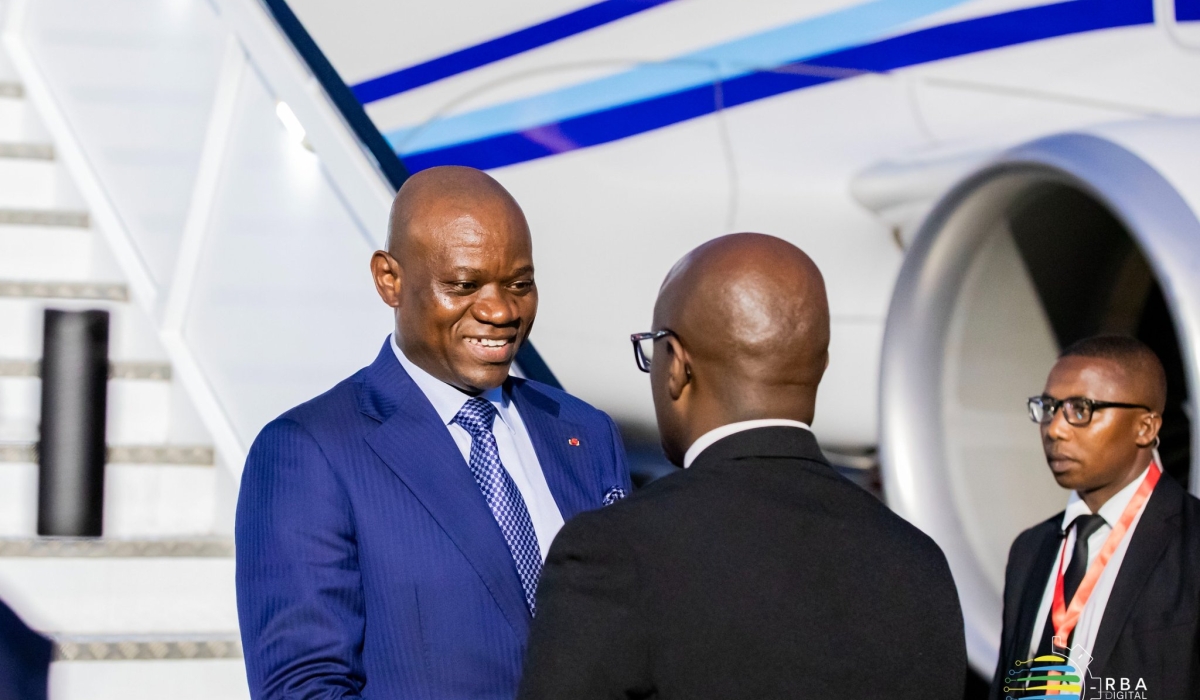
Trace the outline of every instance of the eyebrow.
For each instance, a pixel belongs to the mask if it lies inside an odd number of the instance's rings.
[[[474,276],[482,276],[486,274],[483,270],[471,267],[457,267],[450,271],[448,278],[457,279]],[[533,265],[525,265],[512,272],[510,276],[515,277],[533,273],[534,269]]]
[[[460,278],[466,276],[479,276],[484,274],[484,271],[476,268],[466,267],[457,267],[450,271],[449,277],[456,278]]]

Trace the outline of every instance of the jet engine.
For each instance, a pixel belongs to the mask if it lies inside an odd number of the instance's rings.
[[[995,668],[1000,636],[1003,580],[1008,549],[1016,534],[1063,509],[1067,496],[1052,479],[1042,453],[1038,429],[1027,417],[1026,397],[1039,394],[1059,350],[1077,339],[1104,332],[1132,334],[1152,346],[1166,365],[1170,387],[1160,449],[1166,471],[1196,492],[1200,484],[1200,469],[1191,447],[1200,435],[1195,415],[1196,382],[1200,374],[1200,120],[1161,120],[1099,127],[1048,137],[1005,151],[965,177],[935,204],[912,240],[893,295],[883,344],[880,395],[883,480],[888,504],[939,542],[957,580],[966,622],[968,651],[973,667],[987,678]]]

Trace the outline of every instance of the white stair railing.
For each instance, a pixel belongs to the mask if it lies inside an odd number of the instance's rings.
[[[368,254],[382,240],[391,189],[265,8],[254,0],[124,0],[96,4],[87,0],[12,0],[7,9],[3,43],[34,107],[41,114],[58,155],[81,192],[95,227],[103,234],[127,280],[130,296],[154,321],[173,368],[214,441],[219,461],[238,476],[250,443],[263,424],[288,407],[319,393],[370,360],[390,325],[387,309],[377,302],[367,271]],[[303,128],[303,144],[275,116],[284,102]]]

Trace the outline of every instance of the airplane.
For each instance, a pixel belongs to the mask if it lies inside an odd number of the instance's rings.
[[[1059,348],[1095,332],[1135,333],[1164,357],[1173,385],[1161,448],[1167,471],[1184,480],[1195,474],[1192,388],[1200,363],[1200,287],[1193,272],[1200,250],[1200,5],[1196,0],[807,0],[608,0],[585,6],[566,0],[535,0],[498,4],[453,0],[433,4],[267,0],[271,10],[392,185],[423,168],[453,163],[486,169],[512,191],[527,213],[534,235],[542,302],[527,374],[547,367],[562,385],[610,413],[632,432],[653,428],[647,381],[630,364],[627,334],[647,329],[656,288],[673,262],[696,244],[730,231],[753,230],[784,237],[810,253],[825,273],[832,313],[831,362],[820,392],[814,428],[830,455],[868,457],[878,450],[887,502],[943,546],[960,587],[972,666],[990,678],[999,644],[1000,602],[1008,546],[1018,532],[1061,509],[1063,496],[1050,477],[1023,399],[1038,392]]]

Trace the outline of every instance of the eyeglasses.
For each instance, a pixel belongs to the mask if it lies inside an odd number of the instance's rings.
[[[1134,408],[1152,411],[1148,406],[1128,403],[1098,401],[1083,397],[1071,397],[1060,400],[1047,396],[1035,396],[1028,399],[1028,410],[1031,421],[1041,424],[1049,424],[1053,419],[1055,413],[1061,406],[1064,417],[1068,424],[1079,427],[1089,425],[1095,411],[1107,408]]]
[[[635,360],[637,366],[641,371],[649,373],[653,354],[653,345],[655,341],[668,336],[675,336],[675,333],[669,330],[656,331],[631,334],[630,339],[633,345]]]

